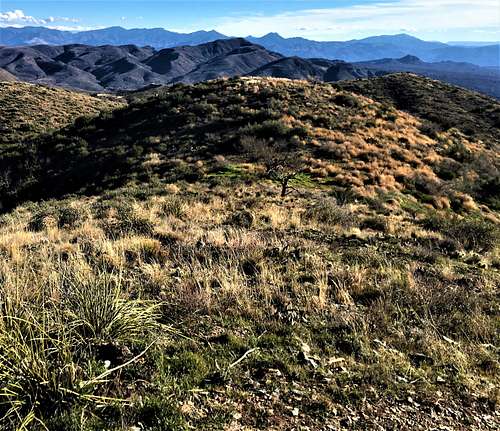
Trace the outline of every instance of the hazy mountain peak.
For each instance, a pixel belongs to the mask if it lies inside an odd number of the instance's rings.
[[[411,55],[407,55],[397,60],[400,61],[398,62],[409,64],[415,64],[422,63],[422,61],[416,56]]]
[[[281,41],[286,40],[286,39],[276,32],[271,32],[261,37],[260,39],[264,40],[268,40]]]

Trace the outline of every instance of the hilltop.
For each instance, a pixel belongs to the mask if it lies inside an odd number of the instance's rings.
[[[67,193],[81,192],[86,193],[122,185],[134,178],[167,178],[172,175],[172,161],[187,156],[192,161],[178,167],[189,176],[217,169],[216,156],[223,156],[238,163],[244,161],[242,142],[245,138],[257,140],[275,139],[292,142],[303,161],[302,170],[316,182],[351,188],[366,195],[382,192],[402,192],[438,202],[460,202],[460,191],[452,192],[467,176],[471,195],[481,203],[489,202],[492,187],[497,178],[499,131],[493,122],[486,128],[470,114],[469,123],[462,120],[458,130],[441,123],[437,131],[420,120],[386,105],[336,89],[332,85],[287,80],[246,78],[211,82],[192,87],[183,85],[134,94],[128,107],[95,118],[79,119],[75,124],[52,135],[33,139],[21,145],[18,153],[1,155],[0,166],[9,167],[12,189],[6,194],[15,200],[57,197]],[[466,101],[485,108],[484,122],[488,121],[488,112],[498,110],[498,104],[490,99],[475,98]],[[415,88],[426,89],[433,81],[409,76],[407,82],[420,82]],[[449,103],[449,115],[444,116],[442,110],[435,115],[451,121],[458,108]],[[30,167],[11,168],[29,157],[34,163]],[[416,106],[429,107],[427,99],[412,98]],[[483,168],[481,160],[489,161],[489,171],[473,173]],[[153,155],[158,159],[153,165],[147,162]],[[469,125],[473,131],[460,130]],[[197,162],[202,163],[203,169],[197,169]],[[442,93],[445,100],[453,100]]]
[[[429,113],[419,101],[414,114],[395,108],[399,100],[378,80],[373,99],[330,84],[286,79],[246,77],[217,80],[193,85],[180,84],[131,93],[111,110],[109,105],[93,105],[101,113],[75,118],[72,111],[52,130],[36,116],[31,131],[18,130],[0,145],[0,298],[0,428],[5,429],[95,430],[242,429],[254,430],[335,429],[450,429],[495,430],[499,428],[499,290],[500,283],[499,130],[482,113],[499,108],[497,101],[477,96],[468,115],[473,134],[440,122],[440,128],[430,128],[424,118]],[[428,79],[407,75],[409,88],[448,103],[436,106],[443,118],[467,106],[464,100]],[[33,99],[33,109],[57,106],[60,97],[78,100],[81,94],[20,86],[29,95],[39,91],[46,97]],[[12,104],[21,110],[25,99],[17,95]],[[283,177],[289,175],[287,193],[283,194]],[[403,85],[404,76],[385,77]]]

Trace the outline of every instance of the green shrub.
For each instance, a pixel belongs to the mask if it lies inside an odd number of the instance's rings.
[[[361,229],[371,229],[377,231],[383,232],[387,232],[388,230],[388,224],[386,218],[382,216],[372,216],[364,219],[361,223]]]
[[[308,208],[303,215],[303,219],[308,220],[313,220],[320,223],[330,225],[339,225],[344,228],[349,228],[357,225],[358,223],[357,217],[347,208],[339,206],[334,201],[325,200],[325,201],[318,203],[313,206]]]
[[[13,313],[16,317],[12,315],[2,314],[0,324],[0,428],[5,429],[30,429],[41,420],[41,415],[49,408],[71,403],[74,395],[78,393],[78,379],[82,377],[79,369],[74,362],[74,358],[70,349],[72,343],[60,336],[63,334],[49,335],[48,325],[31,314],[25,313],[22,317],[17,313]]]
[[[251,211],[247,210],[242,210],[236,212],[229,218],[228,223],[235,226],[242,228],[249,229],[254,225],[255,221],[255,215]]]
[[[439,232],[449,239],[461,245],[462,249],[479,252],[487,252],[493,250],[500,242],[500,228],[491,222],[477,217],[462,218],[454,217],[449,218],[442,216],[437,213],[433,213],[422,219],[421,224],[424,228],[432,231]]]
[[[351,108],[357,108],[359,105],[358,99],[354,96],[350,94],[342,94],[344,93],[336,95],[333,97],[333,102],[338,105],[341,106]]]
[[[182,380],[189,385],[196,385],[200,384],[209,372],[209,367],[204,357],[197,353],[190,351],[183,351],[172,358],[169,365],[169,373],[177,378]]]
[[[288,137],[293,129],[280,120],[266,120],[260,124],[256,124],[247,126],[241,130],[241,135],[253,135],[259,138],[264,138],[266,139],[271,138],[278,139]]]
[[[33,214],[28,222],[28,230],[38,232],[43,230],[52,224],[60,228],[67,228],[71,229],[79,227],[87,218],[86,212],[81,209],[57,203],[50,203],[43,206],[33,213]]]
[[[127,200],[114,200],[112,201],[101,201],[96,203],[93,207],[93,212],[95,216],[100,222],[101,227],[109,238],[117,238],[131,234],[135,234],[147,236],[153,235],[154,231],[154,224],[149,220],[135,214],[133,207],[132,202]]]
[[[94,339],[100,341],[109,341],[140,340],[145,333],[156,325],[157,316],[157,306],[146,301],[134,300],[129,300],[122,298],[121,277],[115,277],[111,274],[102,273],[90,278],[71,278],[65,280],[64,287],[66,293],[64,306],[66,310],[68,327],[86,339]]]
[[[487,252],[493,250],[500,242],[500,231],[499,227],[485,220],[477,218],[473,218],[471,219],[460,219],[462,220],[453,219],[445,229],[445,234],[462,244],[465,250],[472,250],[478,252]]]

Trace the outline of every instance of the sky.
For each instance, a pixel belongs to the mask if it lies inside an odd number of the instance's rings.
[[[298,36],[316,40],[350,40],[376,35],[406,33],[426,40],[451,41],[500,41],[500,0],[349,0],[327,1],[303,0],[213,0],[198,1],[160,0],[100,0],[20,1],[0,0],[0,27],[13,26],[42,26],[64,30],[80,31],[119,25],[126,28],[164,28],[171,31],[188,32],[213,29],[229,36],[261,36],[271,32],[277,32],[285,37]]]

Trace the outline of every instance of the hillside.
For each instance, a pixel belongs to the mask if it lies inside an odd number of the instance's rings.
[[[93,117],[82,117],[48,134],[25,134],[0,145],[0,195],[3,211],[0,222],[0,428],[61,431],[231,429],[265,430],[328,429],[497,430],[500,424],[499,404],[500,240],[498,132],[491,128],[487,142],[450,128],[430,134],[420,118],[394,108],[390,92],[382,103],[326,83],[251,77],[156,88],[128,95],[127,104]],[[438,86],[430,90],[453,110],[457,102]],[[415,89],[419,81],[424,93],[431,80],[409,77]]]
[[[388,103],[401,110],[409,112],[425,120],[425,126],[429,133],[456,128],[466,135],[483,141],[498,152],[498,139],[500,127],[500,108],[497,101],[483,95],[437,81],[409,74],[393,74],[376,78],[337,83],[335,87],[348,91],[363,95],[383,103]]]
[[[376,61],[355,63],[354,67],[373,72],[372,75],[381,75],[385,73],[404,72],[408,72],[417,74],[441,81],[471,89],[494,97],[500,99],[500,69],[479,67],[469,63],[459,63],[451,61],[444,61],[436,63],[431,63],[425,62],[416,57],[410,56],[406,56],[398,59],[381,59]],[[369,74],[357,77],[369,77]]]
[[[0,151],[4,150],[3,144],[17,144],[21,138],[31,134],[36,134],[61,128],[74,121],[77,117],[95,115],[103,111],[109,111],[123,105],[117,98],[111,99],[94,97],[84,93],[79,93],[57,88],[52,88],[20,82],[0,82]]]
[[[4,69],[0,69],[0,82],[10,82],[18,80],[16,78],[16,77],[5,70]]]
[[[134,45],[112,46],[69,45],[59,46],[38,45],[22,47],[0,47],[0,66],[21,80],[89,91],[99,91],[136,90],[151,84],[167,84],[175,82],[197,82],[224,76],[244,75],[283,56],[270,52],[260,46],[252,44],[242,39],[228,39],[195,46],[184,46],[157,51],[150,47],[140,48]]]
[[[369,100],[336,90],[330,85],[288,81],[264,80],[264,89],[250,78],[245,80],[219,81],[193,87],[180,86],[150,91],[151,99],[141,100],[141,94],[134,96],[140,100],[126,108],[93,120],[81,120],[66,130],[21,146],[28,148],[29,155],[20,150],[19,158],[1,157],[0,166],[22,166],[20,160],[33,159],[33,167],[10,170],[13,184],[17,185],[11,195],[31,199],[38,197],[48,198],[67,193],[94,191],[123,184],[134,176],[139,179],[149,176],[168,177],[172,171],[171,159],[189,154],[192,159],[201,159],[207,163],[204,170],[213,168],[213,157],[220,155],[238,157],[240,141],[247,135],[252,139],[269,138],[292,140],[304,157],[304,168],[320,181],[347,187],[353,187],[365,194],[381,191],[423,193],[437,199],[439,193],[444,200],[454,199],[446,184],[460,183],[463,175],[469,175],[479,157],[491,161],[491,175],[480,178],[470,186],[478,196],[486,192],[498,169],[498,128],[492,124],[489,128],[473,128],[468,135],[490,136],[488,140],[475,142],[442,126],[444,134],[432,133],[417,120],[390,107],[373,103]],[[149,155],[155,153],[160,161],[152,166],[147,163]],[[487,98],[491,110],[498,110],[498,104]],[[427,106],[415,96],[416,106]],[[184,168],[191,172],[195,166],[193,162]],[[414,88],[425,88],[429,81],[422,80],[422,86]],[[159,91],[165,98],[154,97]],[[423,183],[417,187],[415,181]]]

